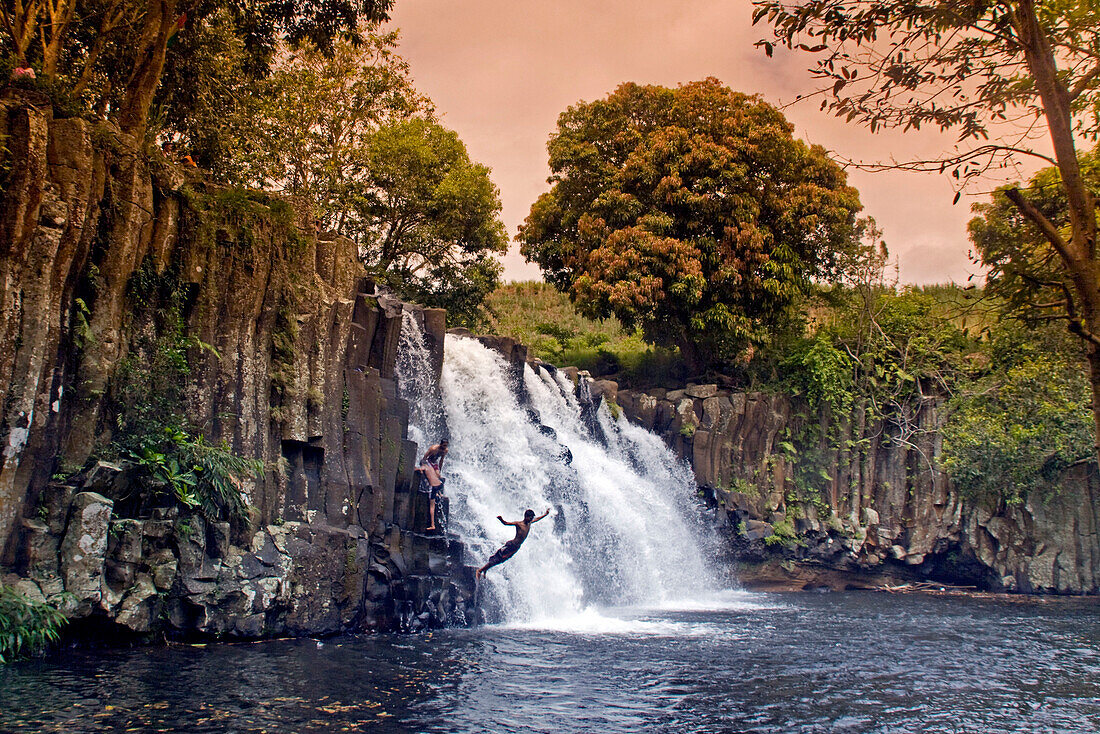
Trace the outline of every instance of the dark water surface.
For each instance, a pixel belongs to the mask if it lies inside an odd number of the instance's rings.
[[[1100,720],[1100,607],[1095,600],[978,598],[852,593],[836,594],[732,594],[694,609],[610,610],[533,626],[449,631],[422,636],[369,636],[311,640],[62,653],[58,658],[0,668],[0,731],[388,732],[1099,732]]]

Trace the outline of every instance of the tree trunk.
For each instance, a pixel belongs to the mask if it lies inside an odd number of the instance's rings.
[[[75,10],[76,0],[59,0],[56,5],[47,4],[50,18],[48,37],[47,42],[47,34],[43,32],[43,74],[50,77],[56,76],[60,59],[67,33],[68,26],[72,19]]]
[[[1096,248],[1097,221],[1095,200],[1083,179],[1074,140],[1072,98],[1059,73],[1056,57],[1036,14],[1034,0],[1019,0],[1013,14],[1013,22],[1028,68],[1040,97],[1067,203],[1071,234],[1069,240],[1018,191],[1009,191],[1009,198],[1026,217],[1034,222],[1058,254],[1065,274],[1072,285],[1072,293],[1066,292],[1070,331],[1081,337],[1086,343],[1093,397],[1095,456],[1100,460],[1100,275],[1097,271]]]
[[[702,356],[698,347],[684,329],[677,340],[677,344],[690,376],[698,376],[704,374],[706,367],[706,363]]]
[[[177,22],[180,2],[176,0],[160,0],[149,3],[141,38],[134,53],[134,62],[117,119],[120,128],[125,132],[141,137],[144,133],[148,120],[149,111],[164,68],[169,34]]]
[[[1092,393],[1092,405],[1094,417],[1094,455],[1100,456],[1100,347],[1090,344],[1087,353],[1090,371],[1090,382]]]

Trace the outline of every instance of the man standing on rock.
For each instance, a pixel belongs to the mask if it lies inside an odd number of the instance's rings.
[[[546,517],[550,513],[550,508],[536,518],[533,510],[526,509],[523,520],[517,521],[505,521],[499,514],[497,518],[502,524],[516,527],[516,533],[514,538],[508,541],[490,557],[487,563],[475,571],[475,578],[479,579],[489,568],[500,564],[511,558],[518,550],[528,536],[530,529],[530,525]]]
[[[444,438],[440,443],[429,447],[416,470],[424,475],[421,484],[422,492],[426,483],[429,497],[429,503],[430,522],[426,530],[430,531],[436,529],[435,519],[438,501],[443,492],[443,480],[440,475],[442,464],[448,452],[449,441]]]

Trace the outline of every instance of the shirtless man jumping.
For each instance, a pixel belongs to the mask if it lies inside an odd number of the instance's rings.
[[[523,520],[517,521],[506,521],[500,516],[496,517],[502,524],[516,527],[516,533],[514,538],[508,541],[497,551],[491,556],[485,565],[475,571],[475,578],[479,579],[487,570],[508,560],[516,553],[530,532],[530,525],[546,517],[550,513],[549,508],[542,515],[535,517],[535,512],[529,509],[525,511]]]

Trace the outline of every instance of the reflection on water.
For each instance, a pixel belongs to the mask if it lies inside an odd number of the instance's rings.
[[[420,636],[380,636],[257,643],[64,653],[59,659],[19,664],[0,670],[0,731],[114,731],[271,732],[354,731],[389,732],[891,732],[1100,732],[1100,608],[1094,600],[946,598],[859,593],[808,595],[729,593],[717,599],[665,604],[663,610],[589,610],[570,620],[452,631]]]

